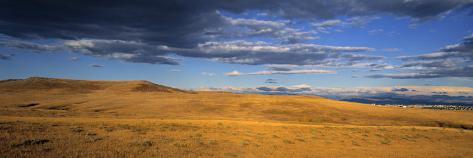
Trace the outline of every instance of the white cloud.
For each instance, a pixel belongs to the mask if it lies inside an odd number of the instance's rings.
[[[322,45],[312,44],[301,44],[303,43],[297,44],[272,44],[261,41],[253,42],[238,40],[239,41],[217,42],[208,42],[198,45],[199,50],[206,53],[214,53],[237,52],[269,52],[277,54],[278,53],[309,53],[332,52],[350,52],[373,51],[375,48],[363,47],[335,46]]]
[[[384,30],[382,29],[371,29],[373,30],[369,30],[368,32],[370,35],[374,35],[379,34],[384,32]]]
[[[286,21],[275,21],[254,19],[236,18],[220,15],[222,18],[228,25],[219,30],[219,34],[212,34],[212,38],[225,38],[226,41],[230,38],[247,37],[253,37],[257,36],[264,37],[269,37],[280,41],[286,43],[293,43],[301,41],[311,40],[318,39],[318,37],[314,35],[317,33],[313,31],[303,31],[300,29],[293,27]]]
[[[374,60],[381,59],[382,57],[359,54],[350,54],[348,53],[372,51],[375,49],[368,47],[337,46],[303,43],[291,44],[269,43],[261,41],[246,41],[242,40],[230,41],[214,41],[201,43],[194,47],[188,48],[177,48],[164,45],[159,45],[144,43],[140,41],[108,40],[100,39],[81,39],[77,40],[66,40],[62,42],[63,45],[52,46],[39,44],[34,44],[31,46],[26,46],[14,44],[9,46],[20,49],[42,49],[52,50],[48,48],[59,48],[86,55],[110,59],[114,59],[137,63],[179,65],[178,60],[171,55],[201,58],[205,58],[220,62],[228,63],[254,65],[265,65],[269,64],[284,65],[324,65],[328,63],[347,64],[354,64],[363,60]]]
[[[280,71],[262,71],[247,73],[247,75],[264,75],[281,74],[333,74],[337,72],[331,70],[327,70],[309,69],[301,69],[303,70],[298,70]]]
[[[329,27],[337,25],[342,23],[342,21],[337,19],[331,19],[333,20],[328,20],[321,22],[317,23],[313,23],[313,26],[320,27]]]
[[[307,84],[300,84],[298,85],[294,85],[291,87],[298,88],[311,88],[311,86]]]
[[[9,37],[2,37],[0,34],[0,47],[12,48],[26,50],[31,51],[35,53],[47,53],[59,51],[64,49],[63,45],[59,44],[61,43],[47,44],[42,44],[18,39]]]
[[[239,25],[248,26],[267,27],[272,27],[277,28],[286,26],[286,23],[282,22],[265,20],[250,19],[238,18],[233,18],[225,16],[221,16],[224,20],[232,25]]]
[[[80,60],[79,59],[79,57],[71,57],[70,60],[75,62],[76,61]]]
[[[113,40],[91,39],[82,39],[78,40],[68,40],[64,41],[64,46],[72,51],[80,53],[86,55],[111,59],[115,59],[122,60],[130,62],[138,63],[161,64],[178,65],[177,60],[171,57],[166,56],[169,51],[173,51],[174,49],[161,45],[156,46],[141,42],[135,41]]]
[[[238,76],[243,75],[238,71],[235,70],[227,73],[224,74],[227,76]]]
[[[336,72],[331,70],[327,70],[311,69],[299,69],[297,70],[278,71],[270,70],[253,72],[245,73],[243,73],[236,71],[234,71],[226,73],[227,76],[233,76],[252,75],[264,75],[283,74],[323,74],[335,74]]]
[[[312,27],[313,25],[317,31],[318,32],[324,33],[328,33],[330,32],[330,28],[333,27],[338,26],[336,25],[341,25],[343,22],[341,20],[335,19],[331,19],[333,20],[328,20],[316,23],[312,23]]]

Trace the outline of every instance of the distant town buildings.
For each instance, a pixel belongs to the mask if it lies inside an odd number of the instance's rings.
[[[377,106],[388,106],[392,107],[409,108],[420,108],[425,109],[442,110],[473,110],[473,106],[455,105],[433,105],[415,104],[410,105],[396,104],[372,104],[370,105]]]

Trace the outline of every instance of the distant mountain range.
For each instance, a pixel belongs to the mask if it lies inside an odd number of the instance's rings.
[[[472,89],[468,87],[425,86],[386,87],[360,88],[345,89],[327,88],[312,88],[307,86],[303,87],[299,86],[292,87],[272,86],[274,87],[264,86],[263,87],[234,89],[229,88],[225,89],[212,89],[214,90],[229,91],[237,93],[255,93],[273,95],[315,95],[337,100],[371,104],[398,104],[411,105],[415,104],[432,105],[450,105],[473,106],[473,97]]]
[[[366,96],[342,96],[344,97],[336,96],[326,96],[326,97],[334,99],[346,101],[363,103],[372,104],[398,104],[411,105],[415,104],[436,105],[456,105],[469,106],[473,106],[473,96],[460,96],[438,95],[407,95],[392,93],[382,93],[374,95]]]

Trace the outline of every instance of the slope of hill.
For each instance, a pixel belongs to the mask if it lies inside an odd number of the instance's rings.
[[[7,115],[18,113],[25,113],[25,115],[46,115],[55,114],[67,116],[85,115],[94,116],[106,116],[152,118],[189,118],[196,119],[205,118],[216,119],[282,121],[309,123],[329,123],[363,125],[413,125],[436,126],[446,126],[466,128],[470,129],[473,122],[473,114],[469,111],[438,111],[415,109],[403,109],[392,107],[378,107],[362,104],[338,101],[315,96],[286,96],[251,94],[238,94],[219,92],[190,92],[159,85],[146,81],[93,81],[39,78],[35,77],[26,79],[0,82],[0,91],[4,91],[0,98],[5,103],[0,106],[7,110],[3,110],[2,114]],[[24,106],[34,104],[34,106]]]
[[[34,77],[26,79],[0,81],[0,132],[0,139],[5,140],[0,143],[0,152],[7,153],[7,157],[29,157],[44,153],[46,157],[68,156],[73,157],[108,157],[125,156],[123,151],[104,152],[103,146],[136,154],[143,157],[277,157],[287,157],[291,155],[297,157],[314,156],[310,154],[305,155],[300,153],[315,152],[321,157],[334,156],[361,157],[369,156],[382,157],[392,154],[411,157],[416,156],[439,157],[448,156],[440,149],[445,148],[455,151],[458,156],[473,154],[473,131],[473,111],[440,111],[421,109],[405,109],[394,107],[381,107],[349,102],[338,101],[315,96],[289,96],[250,94],[236,94],[224,92],[191,92],[163,86],[146,81],[91,81],[44,78]],[[426,148],[419,151],[409,149],[422,144]],[[72,147],[91,151],[87,154],[70,148]],[[329,150],[322,152],[313,150],[325,148]],[[351,149],[344,152],[335,152],[347,148]],[[117,142],[129,142],[123,145]],[[57,149],[51,152],[49,148]],[[385,152],[374,152],[380,150]]]
[[[18,79],[6,80],[0,81],[0,91],[9,92],[41,91],[51,91],[58,90],[65,94],[74,93],[83,93],[95,91],[100,90],[125,91],[150,92],[165,92],[169,93],[174,92],[187,92],[182,90],[181,90],[156,84],[148,81],[139,80],[135,81],[89,81],[81,80],[61,79],[53,78],[35,77],[31,77],[26,79]]]

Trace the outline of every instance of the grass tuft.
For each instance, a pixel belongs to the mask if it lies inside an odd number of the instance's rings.
[[[13,144],[10,146],[15,147],[20,147],[25,146],[38,145],[45,144],[51,141],[47,139],[29,139],[17,144]]]

